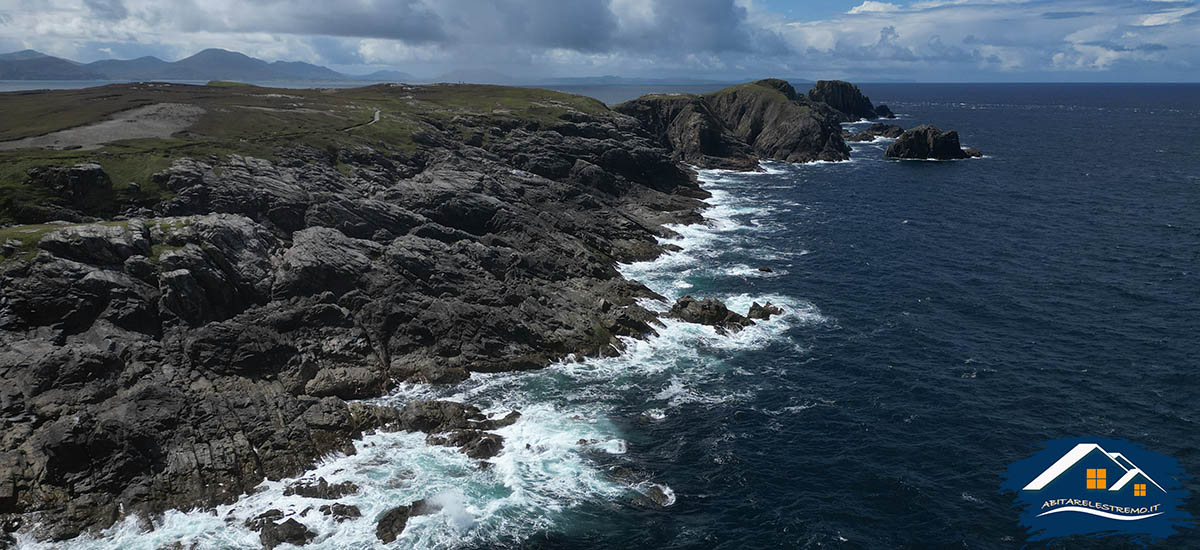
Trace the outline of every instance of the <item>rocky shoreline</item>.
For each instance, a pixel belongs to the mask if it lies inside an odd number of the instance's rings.
[[[651,259],[662,253],[668,224],[698,223],[706,195],[689,166],[755,170],[760,158],[799,162],[850,158],[839,123],[862,110],[852,84],[822,84],[806,97],[781,80],[764,80],[701,96],[649,96],[608,109],[555,108],[553,119],[513,119],[500,109],[458,111],[413,120],[415,150],[398,150],[385,143],[339,147],[275,144],[270,159],[238,154],[176,157],[151,180],[170,192],[153,204],[130,204],[117,214],[99,218],[86,209],[114,186],[103,163],[33,168],[24,184],[55,194],[53,203],[9,208],[37,224],[7,227],[0,273],[0,394],[0,516],[7,534],[21,529],[40,539],[64,540],[132,516],[151,517],[171,509],[206,508],[233,501],[262,482],[298,476],[330,453],[355,453],[354,439],[376,430],[425,432],[427,444],[455,447],[484,466],[504,445],[494,429],[518,421],[520,412],[489,419],[469,404],[417,401],[398,409],[355,402],[386,394],[399,383],[454,384],[476,373],[536,369],[560,360],[620,354],[623,338],[654,335],[659,315],[638,305],[637,299],[662,297],[617,273],[616,263]],[[738,315],[716,301],[684,298],[671,309],[669,316],[733,332],[782,311],[769,303]],[[265,547],[312,540],[304,525],[267,514],[255,523]],[[398,537],[408,517],[432,510],[415,502],[380,518],[379,540]],[[350,517],[357,513],[331,498],[353,488],[317,485],[292,488],[329,500],[325,514]],[[814,97],[836,97],[843,111]]]

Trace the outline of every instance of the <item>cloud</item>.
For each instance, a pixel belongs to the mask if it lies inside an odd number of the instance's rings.
[[[773,12],[760,0],[357,0],[254,0],[0,0],[0,46],[14,49],[33,48],[84,61],[111,55],[130,57],[150,54],[174,60],[208,47],[222,47],[269,59],[299,60],[338,66],[379,65],[431,76],[458,68],[491,69],[517,76],[615,74],[739,79],[765,75],[940,80],[1055,79],[1078,73],[1110,73],[1118,81],[1126,74],[1165,80],[1195,80],[1200,73],[1200,5],[1194,0],[1159,2],[1140,0],[983,0],[863,1],[843,13],[825,17],[796,18]]]
[[[863,3],[853,7],[846,13],[850,14],[875,13],[892,12],[900,10],[900,7],[894,4],[869,0],[863,1]]]

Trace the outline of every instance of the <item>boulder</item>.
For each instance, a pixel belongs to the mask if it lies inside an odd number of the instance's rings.
[[[318,510],[324,515],[331,516],[337,523],[361,517],[361,510],[356,506],[350,505],[346,505],[339,503],[333,503],[333,504],[320,506]]]
[[[285,543],[297,546],[302,546],[313,540],[316,535],[305,526],[294,519],[289,519],[281,523],[270,522],[263,526],[260,536],[260,540],[264,547],[269,550]]]
[[[393,542],[398,538],[405,528],[409,518],[436,513],[440,511],[442,507],[425,499],[421,499],[406,506],[397,506],[384,513],[377,522],[376,535],[379,540],[385,544]]]
[[[968,154],[960,147],[958,133],[952,130],[943,132],[936,127],[929,125],[923,125],[906,131],[889,146],[885,153],[886,157],[904,159],[924,159],[951,160],[967,158]]]
[[[44,188],[54,195],[64,200],[66,204],[81,211],[95,211],[113,198],[112,182],[100,164],[87,163],[70,166],[51,166],[36,168],[29,171],[26,184]]]
[[[875,112],[878,118],[895,119],[896,115],[892,111],[886,104],[879,104],[874,107]]]
[[[783,309],[772,304],[768,301],[765,305],[761,305],[756,302],[753,302],[747,314],[748,319],[767,320],[773,315],[779,315],[784,313]]]
[[[708,325],[717,328],[718,333],[724,334],[726,330],[737,332],[746,326],[753,325],[753,321],[735,312],[731,311],[719,300],[712,298],[698,300],[688,295],[678,299],[666,315],[673,318],[692,323]]]
[[[147,229],[143,223],[136,221],[114,224],[98,224],[69,226],[51,231],[43,236],[37,246],[42,249],[63,258],[95,265],[120,265],[127,259],[135,255],[148,256],[151,252]]]
[[[358,491],[358,485],[348,481],[336,484],[330,484],[325,478],[321,477],[316,482],[308,481],[299,481],[288,486],[283,491],[284,496],[296,495],[309,498],[329,500],[335,500]]]

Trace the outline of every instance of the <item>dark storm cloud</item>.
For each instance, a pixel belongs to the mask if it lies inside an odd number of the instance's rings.
[[[189,5],[156,5],[150,8],[150,19],[172,20],[179,29],[186,31],[242,32],[260,32],[364,38],[395,39],[413,43],[443,42],[446,38],[442,19],[420,0],[344,0],[334,3],[323,0],[271,0],[249,4],[232,13],[213,10],[210,5],[202,0],[192,0]]]
[[[712,53],[735,52],[744,53],[753,52],[773,54],[786,54],[789,50],[785,42],[777,33],[748,23],[746,10],[730,0],[659,0],[653,3],[654,24],[647,27],[634,27],[621,36],[621,46],[626,49],[649,51],[678,51]]]

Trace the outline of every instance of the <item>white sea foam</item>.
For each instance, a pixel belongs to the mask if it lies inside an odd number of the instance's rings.
[[[731,391],[724,381],[757,373],[730,366],[718,357],[774,344],[793,326],[826,322],[814,305],[788,296],[739,294],[721,297],[733,310],[745,313],[753,301],[777,303],[786,313],[725,336],[713,328],[665,318],[656,335],[645,340],[623,339],[625,350],[619,357],[564,361],[537,372],[479,374],[454,387],[404,384],[376,403],[399,405],[415,399],[445,399],[476,404],[491,416],[521,410],[520,420],[495,432],[504,437],[504,449],[486,469],[453,448],[427,445],[420,433],[380,433],[356,441],[354,455],[329,457],[302,478],[357,483],[359,491],[337,501],[359,507],[363,517],[339,523],[316,509],[327,502],[282,494],[291,479],[263,483],[250,494],[212,511],[169,512],[154,520],[154,529],[144,530],[144,521],[130,517],[96,536],[87,535],[62,543],[37,542],[22,534],[19,548],[153,550],[178,541],[186,548],[261,549],[260,537],[243,524],[268,509],[277,508],[319,534],[306,548],[321,550],[375,546],[375,520],[390,508],[424,498],[442,505],[439,513],[412,518],[399,539],[402,547],[431,548],[478,547],[523,540],[552,528],[563,529],[573,509],[584,503],[621,501],[632,491],[646,492],[652,486],[666,496],[665,505],[675,504],[676,495],[668,485],[612,478],[602,461],[622,461],[636,453],[611,417],[631,393],[646,399],[644,418],[662,422],[678,407],[704,407],[753,399],[753,389]],[[764,273],[741,262],[723,266],[716,262],[723,251],[740,247],[757,232],[770,231],[770,223],[753,224],[752,220],[771,220],[774,206],[741,198],[736,188],[764,174],[778,174],[799,169],[782,163],[764,163],[765,172],[755,174],[703,171],[701,176],[712,196],[704,225],[673,226],[676,236],[662,240],[683,248],[650,261],[619,266],[622,273],[671,299],[706,285],[706,279],[725,277],[769,277],[787,272]],[[643,298],[640,303],[659,312],[669,308],[670,303]],[[759,260],[782,256],[762,250]]]

